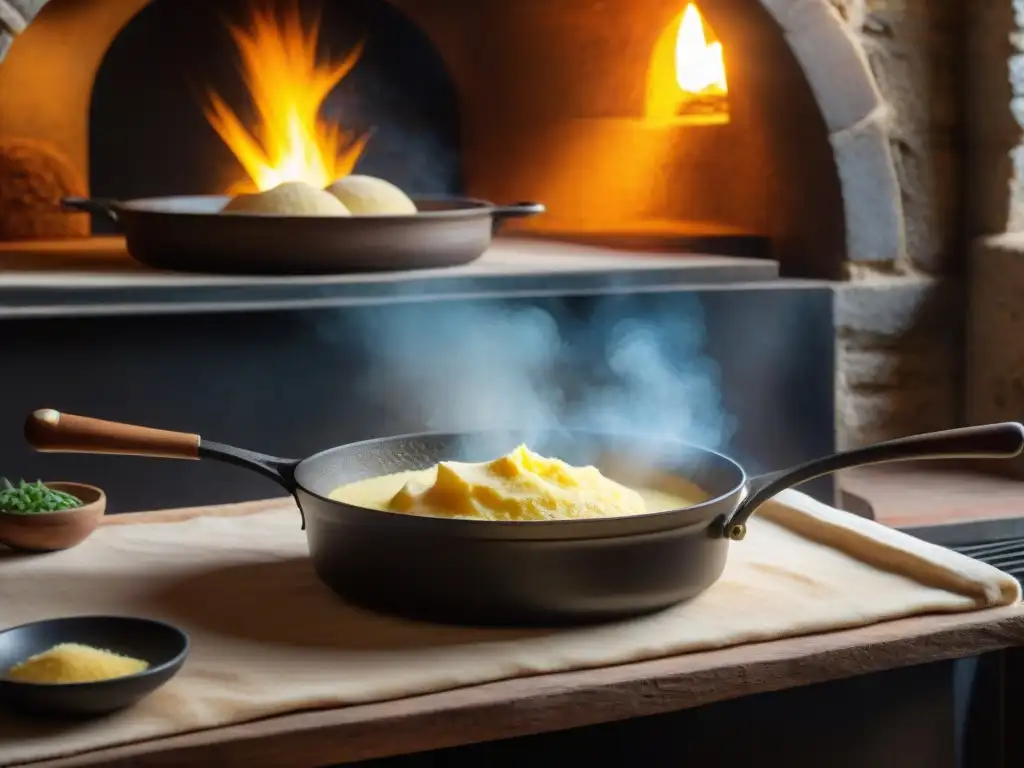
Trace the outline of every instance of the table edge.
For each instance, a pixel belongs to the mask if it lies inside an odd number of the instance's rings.
[[[86,766],[164,766],[188,764],[242,764],[252,766],[336,764],[566,729],[675,711],[740,697],[921,664],[979,655],[1024,644],[1024,602],[1012,605],[969,612],[922,615],[839,631],[693,653],[623,665],[521,678],[391,701],[276,716],[271,718],[94,751],[80,755],[26,764],[38,768],[68,768]],[[116,515],[103,522],[110,525],[178,522],[205,515],[240,516],[295,506],[288,497],[239,504]]]
[[[161,766],[191,764],[241,764],[255,766],[336,764],[559,730],[686,709],[729,699],[914,665],[982,654],[1024,644],[1024,603],[969,613],[919,616],[854,629],[696,653],[618,666],[522,678],[386,702],[287,715],[95,751],[77,756],[27,764],[37,768],[67,768],[86,766]]]

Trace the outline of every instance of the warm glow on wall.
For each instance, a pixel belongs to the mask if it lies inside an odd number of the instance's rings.
[[[723,49],[720,41],[708,41],[708,28],[695,4],[689,3],[681,14],[672,20],[658,38],[649,65],[647,79],[646,116],[649,121],[657,123],[704,124],[719,124],[729,122],[728,90]]]

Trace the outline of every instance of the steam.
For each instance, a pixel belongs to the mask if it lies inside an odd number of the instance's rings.
[[[378,400],[411,424],[424,424],[429,431],[467,431],[523,428],[543,429],[558,423],[563,408],[562,395],[552,376],[562,343],[555,319],[548,313],[536,308],[507,309],[477,305],[435,305],[436,310],[400,308],[375,313],[364,325],[361,336],[372,343],[371,368],[366,373],[365,386],[367,395]]]
[[[703,313],[698,300],[674,296],[670,308],[634,295],[607,298],[583,315],[578,306],[557,302],[543,304],[419,302],[359,314],[354,330],[366,346],[368,367],[362,376],[363,394],[395,416],[409,430],[511,433],[542,453],[574,430],[647,436],[654,454],[661,441],[684,441],[715,449],[725,448],[736,426],[721,403],[718,366],[704,352],[706,341]],[[496,436],[494,445],[469,444],[463,449],[484,459],[509,449],[508,441]]]
[[[682,440],[711,448],[724,448],[734,430],[734,423],[722,407],[719,388],[719,371],[717,365],[702,353],[704,330],[702,319],[691,317],[689,323],[676,318],[663,318],[661,323],[631,319],[614,322],[608,331],[604,352],[612,380],[588,388],[578,406],[566,414],[568,423],[576,428],[601,432],[648,435],[663,440]]]

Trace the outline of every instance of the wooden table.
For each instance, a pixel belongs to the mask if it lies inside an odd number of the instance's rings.
[[[156,766],[179,765],[312,766],[344,763],[625,720],[706,706],[712,703],[920,665],[993,654],[1024,645],[1024,607],[1017,605],[971,613],[913,618],[853,630],[725,649],[614,667],[518,679],[390,702],[291,715],[95,752],[85,756],[33,764],[37,766]],[[212,512],[208,509],[186,509],[107,517],[105,525],[122,525],[180,520]],[[217,507],[215,515],[247,515],[282,504],[277,500]],[[908,733],[895,728],[901,743],[907,743]],[[931,758],[927,768],[944,767]]]

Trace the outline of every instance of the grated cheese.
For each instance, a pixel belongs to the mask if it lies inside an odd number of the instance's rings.
[[[7,671],[6,678],[13,681],[52,684],[92,682],[122,677],[145,671],[149,666],[148,662],[117,654],[109,651],[75,643],[61,643],[14,666]]]

